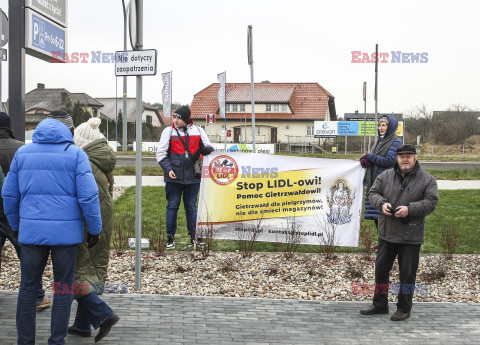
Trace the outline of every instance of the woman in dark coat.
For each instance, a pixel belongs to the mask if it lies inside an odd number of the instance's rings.
[[[94,177],[98,187],[102,222],[102,231],[96,245],[90,248],[85,241],[79,245],[75,278],[76,290],[75,295],[78,305],[75,322],[67,331],[71,334],[87,337],[91,336],[91,327],[100,329],[95,339],[95,343],[105,337],[119,318],[107,304],[98,297],[102,294],[107,276],[110,248],[110,244],[113,228],[113,204],[112,200],[113,184],[113,172],[116,162],[115,154],[98,128],[101,122],[100,118],[92,118],[81,124],[75,129],[74,138],[75,145],[83,149],[88,156]]]
[[[364,182],[366,188],[365,201],[365,206],[364,219],[373,219],[378,231],[378,217],[380,212],[372,207],[368,199],[368,194],[377,176],[387,169],[392,168],[396,160],[396,151],[398,147],[402,145],[402,141],[397,137],[395,133],[398,127],[398,121],[394,116],[386,115],[381,117],[378,123],[378,138],[373,147],[371,153],[363,155],[360,159],[362,167],[366,168],[366,172]]]

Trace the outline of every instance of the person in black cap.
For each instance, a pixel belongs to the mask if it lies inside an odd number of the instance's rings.
[[[67,112],[63,110],[55,110],[57,111],[53,111],[46,117],[51,119],[55,119],[63,123],[64,124],[69,128],[73,136],[75,128],[73,120],[70,114]]]
[[[415,287],[416,272],[418,268],[420,247],[424,242],[425,217],[435,210],[438,200],[437,182],[430,174],[421,169],[416,157],[416,151],[414,145],[404,145],[397,148],[396,162],[393,169],[388,169],[378,176],[370,190],[369,199],[372,206],[381,212],[378,221],[378,230],[379,244],[375,267],[375,292],[372,306],[359,312],[364,315],[389,314],[388,301],[389,275],[396,257],[398,256],[400,282],[398,294],[397,311],[392,315],[391,320],[398,321],[409,318],[412,307],[412,300]]]
[[[7,175],[10,170],[10,165],[17,150],[24,145],[24,143],[15,139],[13,134],[10,116],[4,112],[0,112],[0,166],[5,176]],[[3,204],[3,200],[0,196],[0,268],[1,266],[1,253],[7,238],[11,242],[15,249],[18,257],[20,260],[21,246],[18,241],[17,234],[11,228],[4,212]],[[37,311],[50,307],[52,303],[50,299],[46,297],[43,288],[40,288],[37,297]]]
[[[175,237],[177,225],[177,215],[182,195],[186,213],[187,229],[190,237],[192,245],[195,239],[197,211],[196,201],[200,186],[201,177],[199,173],[195,171],[194,163],[199,159],[200,155],[208,155],[214,150],[204,130],[200,127],[193,125],[193,121],[190,119],[191,113],[188,106],[181,106],[173,114],[174,119],[172,125],[166,128],[162,133],[157,150],[156,157],[158,162],[164,171],[165,188],[167,201],[166,227],[167,235],[167,243],[166,248],[171,249],[175,248]],[[200,238],[197,244],[204,245]]]

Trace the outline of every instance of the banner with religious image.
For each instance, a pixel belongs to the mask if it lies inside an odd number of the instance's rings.
[[[362,203],[364,171],[357,160],[311,158],[235,152],[213,153],[204,157],[199,200],[197,236],[221,239],[307,244],[315,245],[358,246]]]

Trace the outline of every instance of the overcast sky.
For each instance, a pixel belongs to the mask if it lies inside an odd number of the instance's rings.
[[[352,63],[352,51],[373,53],[378,42],[380,53],[389,53],[388,63],[379,63],[379,112],[406,112],[423,102],[431,110],[442,110],[450,105],[460,103],[480,110],[480,49],[478,17],[480,2],[476,1],[338,1],[322,1],[248,0],[238,1],[212,0],[168,1],[144,0],[144,48],[158,50],[157,76],[143,77],[143,100],[150,102],[161,102],[162,72],[173,71],[173,101],[183,103],[191,103],[194,94],[216,81],[216,73],[227,71],[227,82],[250,82],[250,69],[247,63],[246,42],[247,25],[253,25],[255,82],[266,80],[273,82],[317,82],[334,95],[338,115],[358,109],[363,113],[362,82],[367,81],[367,111],[374,112],[374,63]],[[45,83],[47,88],[65,88],[71,92],[84,92],[94,97],[115,97],[114,64],[91,64],[91,51],[111,53],[123,49],[123,14],[121,0],[69,0],[68,27],[68,52],[89,53],[88,64],[50,64],[30,56],[26,57],[26,92],[31,91],[40,82]],[[392,63],[392,50],[407,53],[427,53],[428,63]],[[8,63],[3,63],[3,101],[7,98]],[[135,96],[135,77],[129,77],[128,96]],[[8,14],[8,0],[0,0],[0,7]],[[122,81],[118,78],[118,96],[121,97]]]

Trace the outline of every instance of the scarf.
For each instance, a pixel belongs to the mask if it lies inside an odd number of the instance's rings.
[[[372,153],[379,156],[385,157],[394,141],[398,138],[393,132],[391,135],[387,136],[382,139],[379,137],[375,143],[372,149]],[[379,166],[370,162],[366,172],[364,181],[366,185],[366,189],[367,193],[368,193],[375,180],[376,176]]]

